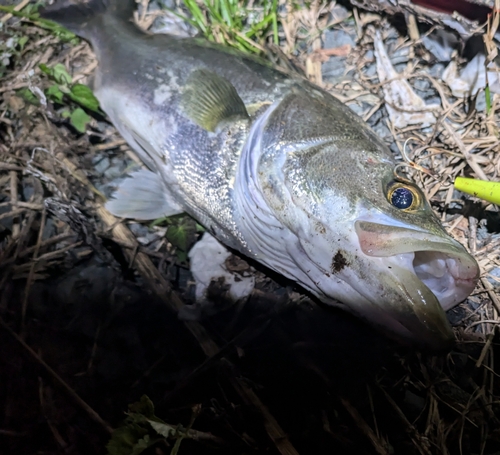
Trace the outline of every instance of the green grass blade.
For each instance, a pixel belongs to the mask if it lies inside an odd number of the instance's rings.
[[[197,4],[195,0],[185,0],[184,2],[189,11],[193,17],[195,22],[196,27],[200,29],[203,33],[207,33],[207,24],[203,13]]]
[[[487,84],[485,88],[485,93],[486,109],[486,113],[488,116],[491,112],[492,106],[491,100],[491,96],[489,84]]]
[[[278,22],[278,4],[277,0],[273,0],[272,9],[272,23],[273,37],[273,41],[275,45],[279,45],[279,41]]]

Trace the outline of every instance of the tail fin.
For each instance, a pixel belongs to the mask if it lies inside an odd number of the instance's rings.
[[[90,34],[90,29],[96,25],[104,14],[113,16],[125,24],[130,23],[132,16],[137,4],[134,0],[56,0],[56,3],[40,11],[41,17],[56,22],[65,27],[72,32],[84,38],[88,39]]]

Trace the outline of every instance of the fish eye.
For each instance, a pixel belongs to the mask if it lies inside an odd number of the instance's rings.
[[[398,183],[394,183],[391,187],[389,191],[388,198],[390,203],[395,207],[402,210],[411,210],[416,208],[420,203],[420,197],[415,189],[404,184]]]

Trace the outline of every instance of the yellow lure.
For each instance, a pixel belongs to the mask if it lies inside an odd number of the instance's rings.
[[[500,205],[500,182],[496,182],[460,177],[456,177],[454,184],[455,188],[463,192],[495,204]]]

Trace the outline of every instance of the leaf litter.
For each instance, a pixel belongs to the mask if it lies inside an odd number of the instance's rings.
[[[89,45],[50,27],[38,28],[33,3],[21,2],[17,17],[0,16],[0,272],[0,410],[0,436],[4,453],[266,453],[492,454],[500,452],[500,399],[499,348],[500,220],[497,207],[454,191],[452,183],[457,175],[499,180],[498,97],[489,68],[495,66],[495,14],[488,28],[479,29],[487,46],[484,61],[469,79],[463,78],[471,62],[453,46],[465,36],[442,42],[438,52],[432,43],[441,28],[434,18],[423,27],[418,11],[410,8],[405,27],[393,28],[393,16],[316,0],[307,4],[279,1],[271,11],[268,2],[153,2],[142,0],[136,17],[141,25],[152,30],[194,34],[198,26],[212,40],[265,55],[278,65],[302,73],[331,92],[363,117],[403,161],[398,172],[411,174],[422,187],[447,230],[473,253],[483,270],[479,286],[467,301],[448,313],[458,339],[457,347],[447,355],[435,356],[396,346],[350,316],[318,305],[285,280],[231,254],[222,267],[235,275],[254,278],[254,291],[232,304],[225,280],[214,280],[205,292],[216,311],[205,312],[201,321],[176,317],[195,303],[196,287],[186,261],[189,248],[201,238],[203,232],[188,218],[148,224],[115,219],[102,208],[103,196],[109,195],[114,181],[140,165],[123,140],[96,109],[85,85],[97,63]],[[422,114],[430,105],[433,121],[412,123],[394,97],[394,89],[422,101]],[[471,90],[458,93],[445,76],[451,64]],[[376,69],[384,52],[386,77]],[[70,120],[78,108],[88,117]]]

